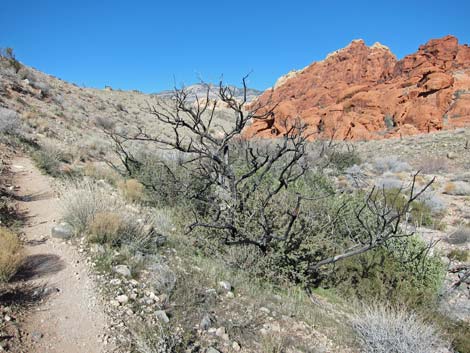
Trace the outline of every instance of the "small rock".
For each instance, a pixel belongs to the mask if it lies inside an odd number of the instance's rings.
[[[229,292],[232,290],[232,287],[230,283],[226,281],[220,281],[219,284],[220,287],[226,291]]]
[[[121,305],[120,304],[117,300],[110,300],[110,304],[113,306],[117,307]]]
[[[212,322],[211,318],[209,314],[205,314],[202,319],[199,326],[200,326],[200,329],[207,331],[211,326]]]
[[[74,234],[73,227],[67,223],[63,222],[51,228],[51,236],[55,238],[66,240],[72,238]]]
[[[9,315],[5,315],[4,318],[4,320],[8,322],[12,320],[10,316]]]
[[[267,313],[265,314],[269,314],[270,312],[270,310],[269,309],[265,307],[261,307],[259,310],[262,312]]]
[[[168,323],[170,321],[165,311],[161,310],[159,310],[155,312],[155,315],[158,320],[164,323]]]
[[[111,279],[109,283],[112,285],[117,286],[121,285],[122,281],[120,279],[114,278],[115,279]]]
[[[220,353],[220,351],[212,347],[209,347],[206,351],[206,353]]]
[[[221,337],[226,334],[226,332],[225,327],[221,327],[217,328],[217,329],[215,333],[216,336]]]
[[[31,335],[31,339],[34,341],[39,341],[43,336],[43,334],[39,332],[32,332]]]
[[[230,291],[231,292],[227,292],[226,295],[227,298],[234,298],[235,297],[234,293]]]
[[[234,341],[232,344],[232,349],[237,352],[241,350],[241,347],[238,342]]]
[[[457,157],[456,153],[452,152],[448,152],[447,154],[447,158],[450,159],[455,159]]]
[[[120,304],[126,304],[129,300],[128,296],[126,295],[120,295],[115,298]]]
[[[125,277],[129,277],[131,276],[131,272],[128,266],[124,265],[118,265],[113,268],[114,272],[119,274]]]

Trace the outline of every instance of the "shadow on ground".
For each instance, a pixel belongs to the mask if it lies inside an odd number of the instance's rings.
[[[19,281],[26,281],[35,278],[40,278],[52,274],[59,272],[65,268],[65,263],[59,256],[51,254],[39,254],[26,257],[18,272],[13,279],[14,282]]]

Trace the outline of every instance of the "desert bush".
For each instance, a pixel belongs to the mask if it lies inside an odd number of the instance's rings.
[[[122,181],[118,183],[118,187],[121,192],[126,199],[132,202],[141,201],[143,200],[144,194],[144,185],[137,180],[135,179],[127,179],[129,180]]]
[[[182,330],[176,330],[161,323],[157,322],[157,325],[138,324],[134,324],[132,329],[133,337],[134,350],[139,353],[180,353],[184,352],[188,344],[185,340]]]
[[[402,188],[404,183],[396,177],[394,176],[386,176],[378,179],[375,184],[377,188],[381,189],[390,190],[396,190]]]
[[[89,233],[88,241],[109,245],[118,248],[124,246],[135,252],[151,252],[162,242],[161,235],[157,231],[160,227],[157,223],[158,218],[151,213],[140,210],[131,210],[123,199],[113,194],[109,186],[92,182],[88,180],[83,180],[78,182],[73,182],[63,186],[60,192],[60,200],[63,211],[63,220],[72,226],[77,234],[85,232]]]
[[[0,226],[0,283],[9,281],[16,273],[20,266],[22,262],[23,258],[22,247],[18,236],[6,228]]]
[[[408,312],[404,307],[392,307],[381,304],[374,304],[376,305],[365,306],[355,313],[351,319],[352,325],[356,333],[360,344],[364,353],[401,353],[405,352],[422,353],[438,353],[447,351],[449,345],[440,338],[440,334],[436,328],[420,319],[416,314]]]
[[[123,227],[123,221],[120,214],[109,212],[98,212],[94,217],[89,227],[90,236],[88,238],[91,242],[103,244],[107,243],[112,244],[116,242],[120,231]]]
[[[15,111],[1,107],[0,108],[0,133],[11,135],[15,135],[19,132],[20,124],[20,120],[18,115]]]
[[[331,166],[335,167],[338,171],[342,172],[346,169],[355,165],[361,165],[361,159],[358,153],[354,148],[340,149],[339,148],[330,151],[326,154],[329,162]]]
[[[32,154],[32,157],[39,169],[52,176],[57,177],[61,175],[60,167],[64,158],[64,154],[62,150],[51,144],[42,146]]]
[[[450,182],[445,185],[444,189],[444,193],[447,194],[457,196],[469,196],[470,194],[470,184],[466,182],[462,181],[457,181],[453,182]]]
[[[41,94],[41,95],[43,98],[47,97],[51,94],[51,90],[50,86],[46,83],[41,81],[32,81],[31,80],[30,85],[36,89],[40,90]]]
[[[442,285],[445,273],[445,267],[438,255],[430,255],[428,246],[420,239],[414,237],[394,241],[381,248],[344,261],[333,268],[320,285],[324,287],[333,287],[338,294],[346,298],[358,298],[362,300],[377,300],[401,303],[416,307],[435,301]]]
[[[384,158],[379,158],[374,160],[373,165],[376,171],[382,174],[383,173],[388,171],[391,172],[396,173],[403,172],[407,172],[412,170],[411,166],[406,162],[401,161],[399,160],[395,157],[388,157]]]
[[[434,215],[438,214],[442,214],[446,211],[447,206],[444,200],[437,195],[436,193],[431,191],[432,192],[426,192],[421,195],[418,199],[418,201],[423,203],[426,207],[428,207],[432,214]]]
[[[446,241],[452,244],[457,245],[465,244],[469,242],[470,242],[470,227],[466,226],[460,226],[446,238]]]
[[[470,253],[469,250],[461,249],[454,249],[450,251],[447,256],[449,259],[454,260],[461,262],[466,262],[468,261],[470,257]]]
[[[111,190],[88,180],[81,180],[83,181],[74,182],[62,185],[60,192],[60,203],[62,208],[63,220],[69,224],[75,229],[76,233],[80,233],[84,231],[90,223],[91,225],[97,213],[111,211],[119,209],[116,199],[110,195]]]
[[[444,157],[431,157],[427,158],[422,158],[418,164],[418,168],[422,173],[427,174],[432,174],[442,172],[446,172],[449,168],[449,166],[448,159]]]
[[[12,48],[5,48],[0,50],[0,57],[6,59],[9,64],[15,71],[17,74],[22,67],[21,63],[17,60],[13,50]]]
[[[424,200],[420,200],[423,193],[419,198],[412,202],[408,211],[408,220],[416,224],[424,226],[431,226],[434,224],[435,218],[431,209]],[[392,211],[397,212],[402,209],[407,203],[408,197],[406,194],[406,189],[403,189],[403,185],[402,182],[399,188],[386,188],[383,185],[381,192],[377,193],[376,196],[379,199],[385,199],[389,201],[388,203]]]

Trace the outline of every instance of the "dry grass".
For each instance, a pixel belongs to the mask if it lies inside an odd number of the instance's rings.
[[[351,321],[362,348],[361,352],[368,353],[394,353],[398,352],[431,353],[444,352],[448,351],[448,344],[441,339],[439,333],[436,328],[424,322],[413,313],[407,312],[406,309],[399,307],[392,307],[382,304],[376,304],[363,307],[360,311],[355,313]]]
[[[444,193],[447,194],[453,194],[455,190],[455,184],[451,182],[449,182],[445,184],[444,189]]]
[[[123,227],[123,219],[119,214],[111,212],[98,212],[95,216],[90,226],[90,232],[89,241],[103,244],[108,243],[114,243],[117,238],[118,238],[120,231]]]
[[[18,236],[9,230],[3,227],[0,227],[0,282],[7,282],[15,275],[19,268],[23,260],[23,256],[22,247]]]
[[[129,201],[134,202],[140,201],[143,199],[144,193],[144,185],[141,184],[138,180],[134,179],[127,179],[129,180],[122,181],[118,183],[118,187],[121,192],[125,198]]]

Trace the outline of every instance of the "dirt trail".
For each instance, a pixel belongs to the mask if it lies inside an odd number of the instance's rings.
[[[17,192],[19,209],[26,213],[27,221],[23,230],[25,235],[27,259],[25,269],[22,274],[23,280],[35,285],[45,285],[51,293],[45,302],[32,312],[25,320],[23,346],[20,352],[47,353],[101,353],[112,350],[103,344],[107,324],[107,320],[100,304],[92,281],[83,258],[71,245],[50,237],[51,228],[60,217],[58,201],[51,189],[51,179],[40,172],[28,158],[18,157],[12,163],[15,185],[20,186]]]

